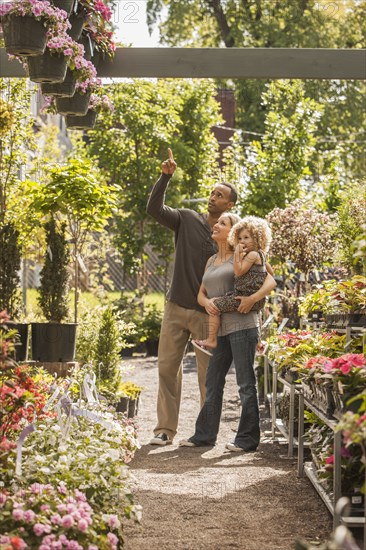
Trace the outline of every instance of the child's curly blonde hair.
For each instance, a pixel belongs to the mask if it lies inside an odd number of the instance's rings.
[[[265,219],[254,216],[246,216],[240,221],[234,224],[230,232],[228,238],[228,243],[234,247],[238,244],[238,237],[240,232],[245,228],[249,233],[254,242],[255,250],[259,251],[260,250],[266,253],[268,252],[272,238],[271,230],[268,223]]]

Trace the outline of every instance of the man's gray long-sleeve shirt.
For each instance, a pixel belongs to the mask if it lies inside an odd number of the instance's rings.
[[[174,209],[164,204],[165,194],[171,176],[163,174],[154,186],[147,204],[147,212],[162,225],[175,232],[175,257],[171,284],[167,296],[168,300],[177,304],[182,307],[204,311],[198,303],[197,298],[207,260],[217,251],[214,242],[211,238],[211,228],[207,221],[205,216],[190,209]]]

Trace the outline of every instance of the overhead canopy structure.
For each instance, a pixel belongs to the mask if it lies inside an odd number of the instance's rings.
[[[366,49],[326,49],[262,48],[117,48],[114,60],[104,60],[98,68],[98,76],[115,78],[128,77],[205,78],[295,79],[341,79],[362,80],[366,79]],[[0,49],[0,77],[25,77],[26,74],[21,64],[16,61],[10,61],[4,49]]]

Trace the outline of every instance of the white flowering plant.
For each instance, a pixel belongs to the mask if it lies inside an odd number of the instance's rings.
[[[134,506],[131,488],[131,476],[127,465],[138,446],[133,423],[125,418],[122,413],[94,412],[102,421],[103,425],[82,417],[75,418],[67,435],[55,419],[46,418],[37,424],[37,430],[26,440],[23,451],[22,468],[22,477],[15,476],[15,451],[9,462],[12,466],[8,467],[6,485],[10,486],[14,478],[21,486],[26,479],[26,483],[49,483],[56,485],[62,481],[69,491],[77,488],[85,493],[92,508],[103,513],[113,509],[121,519],[124,517],[138,520],[140,515],[139,507]],[[121,421],[116,421],[117,416]]]

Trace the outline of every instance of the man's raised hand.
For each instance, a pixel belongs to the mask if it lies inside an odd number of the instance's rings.
[[[168,174],[172,175],[175,172],[177,165],[174,159],[172,151],[169,147],[168,150],[169,159],[165,161],[162,164],[162,171],[164,174]]]

